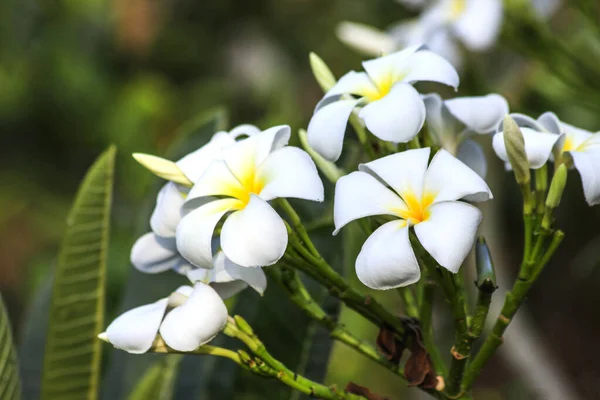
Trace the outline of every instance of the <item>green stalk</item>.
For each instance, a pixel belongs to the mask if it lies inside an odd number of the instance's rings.
[[[546,192],[548,187],[548,173],[547,164],[545,164],[540,168],[535,171],[535,198],[537,209],[536,208],[537,219],[540,221],[544,213]]]
[[[423,293],[422,300],[419,311],[419,315],[424,344],[428,352],[429,353],[437,375],[446,376],[447,370],[445,363],[435,343],[433,326],[432,321],[434,300],[437,283],[430,274],[427,268],[423,268],[425,275],[422,279],[423,283]]]
[[[409,287],[402,287],[397,289],[397,290],[401,297],[404,305],[404,309],[406,314],[410,317],[417,318],[419,317],[419,308],[416,300],[411,288]]]

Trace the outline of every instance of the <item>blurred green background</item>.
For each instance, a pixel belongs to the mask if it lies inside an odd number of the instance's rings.
[[[112,225],[108,310],[111,318],[118,311],[132,266],[128,262],[130,246],[147,227],[148,209],[157,192],[157,180],[135,163],[129,153],[136,151],[163,155],[183,122],[217,106],[229,111],[230,126],[251,122],[263,128],[284,122],[295,130],[305,127],[322,92],[312,77],[307,56],[312,50],[321,56],[337,76],[360,67],[361,57],[343,45],[333,33],[340,20],[358,21],[382,28],[415,14],[391,0],[214,0],[113,0],[63,1],[3,0],[0,4],[0,250],[0,289],[7,302],[17,338],[21,338],[29,311],[52,270],[67,213],[79,181],[95,157],[111,142],[119,148]],[[507,97],[513,111],[529,113],[534,117],[547,110],[555,111],[562,120],[592,131],[600,129],[600,41],[597,3],[581,0],[564,5],[547,23],[527,25],[528,21],[506,17],[503,35],[493,51],[467,55],[458,96],[498,92]],[[585,205],[578,174],[572,171],[557,223],[567,234],[565,242],[527,300],[528,337],[541,347],[524,349],[545,354],[572,398],[600,398],[597,382],[600,377],[600,329],[597,306],[600,302],[600,209]],[[484,207],[486,217],[483,230],[490,240],[498,269],[512,280],[521,251],[520,200],[516,185],[490,150],[490,137],[477,138],[486,146],[490,167],[489,182],[496,199]],[[325,382],[343,386],[350,379],[395,398],[402,398],[405,384],[347,349],[335,344]],[[506,352],[495,357],[476,387],[482,398],[540,398],[527,375],[515,367],[515,358]],[[362,336],[372,341],[376,330],[345,310],[341,319]],[[395,293],[377,294],[400,312]],[[440,303],[438,324],[447,328],[444,305]],[[346,265],[348,274],[352,279],[353,265]],[[175,288],[166,285],[162,295]],[[445,97],[454,95],[442,87]],[[494,296],[500,302],[502,290]],[[510,336],[515,343],[523,338]]]

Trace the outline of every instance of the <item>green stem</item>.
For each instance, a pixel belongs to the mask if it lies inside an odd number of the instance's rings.
[[[430,275],[427,268],[424,268],[425,276],[422,278],[423,282],[423,292],[422,301],[420,306],[419,315],[424,344],[430,356],[437,374],[437,375],[446,376],[447,370],[445,363],[435,343],[433,326],[432,322],[434,298],[437,285],[436,281]]]
[[[397,289],[397,290],[401,297],[404,305],[404,309],[406,314],[410,317],[417,318],[419,317],[419,308],[417,302],[413,293],[411,287],[402,287]]]
[[[524,300],[530,289],[544,267],[553,255],[564,237],[563,231],[556,231],[553,235],[552,240],[545,253],[541,258],[535,262],[533,273],[527,280],[520,276],[516,281],[511,291],[506,293],[504,303],[501,312],[496,321],[489,336],[486,339],[482,347],[467,369],[463,383],[463,390],[469,390],[475,379],[503,341],[503,335],[508,326]],[[544,240],[540,235],[537,240]]]
[[[356,133],[360,143],[365,150],[370,160],[373,160],[377,158],[377,156],[369,140],[367,132],[365,127],[355,112],[352,112],[350,116],[349,121]]]
[[[545,201],[546,193],[548,186],[548,175],[547,164],[545,164],[540,168],[535,170],[535,195],[537,208],[536,213],[539,220],[543,216],[545,207]]]

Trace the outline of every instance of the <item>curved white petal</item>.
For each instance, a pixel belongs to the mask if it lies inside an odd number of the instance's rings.
[[[344,43],[350,47],[366,55],[375,56],[392,52],[395,48],[395,44],[391,37],[384,32],[368,25],[347,21],[342,21],[336,28],[337,37]]]
[[[356,273],[361,282],[372,289],[383,290],[410,285],[420,280],[420,270],[409,240],[409,228],[404,220],[388,222],[377,229],[366,240],[356,260]]]
[[[456,274],[471,249],[475,240],[478,227],[482,219],[480,211],[475,207],[466,203],[450,201],[433,204],[428,210],[430,214],[428,219],[414,226],[414,229],[418,239],[427,252],[442,266]]]
[[[406,73],[408,62],[411,56],[421,48],[423,44],[419,43],[419,44],[409,47],[391,54],[370,60],[364,61],[362,64],[365,71],[378,88],[384,86],[390,82],[395,82],[403,77]]]
[[[424,148],[420,149],[410,150],[384,157],[368,163],[359,165],[359,170],[367,172],[376,177],[386,184],[393,188],[400,196],[407,193],[413,194],[418,199],[422,198],[425,175],[430,153],[430,148]]]
[[[570,152],[573,159],[574,165],[581,177],[583,189],[586,200],[590,206],[595,205],[600,203],[600,150],[581,152],[574,151]]]
[[[221,158],[223,149],[235,143],[235,139],[224,133],[220,134],[218,133],[213,136],[210,142],[199,149],[187,155],[178,161],[176,163],[182,172],[188,177],[190,181],[195,182],[204,172],[206,168],[210,165],[213,160]]]
[[[524,114],[516,113],[510,113],[510,117],[514,119],[514,120],[520,128],[529,128],[532,130],[540,132],[545,132],[548,130],[536,120]],[[503,121],[501,121],[497,128],[496,132],[503,132]]]
[[[404,210],[406,206],[399,196],[387,188],[379,181],[374,177],[365,172],[357,171],[342,177],[336,182],[334,202],[334,218],[335,230],[332,234],[336,235],[342,227],[354,220],[369,216],[380,215],[397,215],[398,210]]]
[[[223,159],[230,170],[237,179],[243,183],[247,182],[254,176],[255,170],[267,157],[270,153],[287,145],[290,138],[291,132],[290,127],[286,125],[281,125],[270,128],[226,148],[223,152]]]
[[[458,144],[459,136],[465,129],[465,125],[452,114],[450,112],[445,103],[437,93],[432,93],[422,96],[426,109],[426,119],[428,131],[432,139],[435,143],[452,152],[454,152]]]
[[[186,205],[193,200],[211,196],[227,196],[234,197],[244,190],[241,184],[231,171],[223,160],[214,160],[211,164],[199,178],[195,183],[185,200]]]
[[[311,119],[307,129],[308,141],[311,147],[324,158],[330,161],[337,161],[341,155],[346,127],[350,115],[359,100],[340,100],[327,105],[318,110]]]
[[[248,288],[248,284],[241,280],[234,280],[229,282],[225,282],[211,283],[210,285],[217,293],[220,297],[224,300],[228,299],[236,295],[247,288]],[[250,270],[260,270],[260,268],[244,268]]]
[[[266,289],[267,285],[267,281],[266,276],[262,268],[250,268],[239,266],[227,258],[222,251],[215,256],[215,273],[213,282],[217,283],[231,281],[240,281],[249,286],[262,295]]]
[[[210,202],[192,211],[183,218],[177,228],[176,238],[177,240],[177,248],[183,257],[184,257],[194,265],[205,268],[213,268],[212,239],[214,230],[219,221],[227,212],[240,206],[240,201],[232,199],[222,199]]]
[[[418,92],[410,84],[397,83],[388,94],[379,100],[369,103],[359,111],[359,117],[363,119],[367,128],[376,136],[383,140],[398,143],[408,142],[416,136],[423,125],[425,120],[425,106]]]
[[[487,172],[487,161],[482,147],[476,142],[468,138],[459,145],[457,153],[457,158],[478,174],[481,178],[485,179]]]
[[[115,319],[108,327],[106,332],[109,342],[117,348],[121,349],[133,354],[141,354],[147,352],[151,347],[155,339],[165,312],[167,307],[168,299],[164,298],[154,303],[137,307],[126,312]]]
[[[592,135],[592,132],[581,129],[569,124],[563,122],[559,122],[561,130],[565,133],[567,142],[569,141],[570,148],[575,150],[580,150],[579,147],[583,145]]]
[[[407,75],[404,77],[403,82],[410,82],[425,81],[438,82],[447,85],[456,89],[459,84],[459,77],[457,72],[450,62],[437,54],[427,50],[422,50],[415,53],[409,58],[407,68]]]
[[[180,263],[182,258],[176,248],[175,238],[162,238],[151,232],[149,232],[140,237],[133,246],[130,255],[130,259],[135,268],[142,272],[153,274],[163,272],[174,268]]]
[[[498,125],[508,113],[509,110],[507,101],[501,96],[497,94],[490,94],[485,96],[456,98],[448,100],[445,103],[451,113],[471,130],[477,133],[482,134],[490,133],[496,130]]]
[[[558,134],[562,133],[564,128],[558,117],[552,112],[546,112],[538,117],[537,121],[542,127],[542,132],[546,131],[550,133]]]
[[[560,135],[549,133],[544,133],[535,131],[529,128],[521,128],[525,144],[525,149],[531,169],[537,169],[543,166],[548,160],[552,152],[552,148],[559,139]],[[499,158],[506,162],[509,162],[504,142],[503,131],[494,135],[493,140],[493,148]]]
[[[261,132],[259,128],[253,125],[249,124],[243,124],[235,127],[230,131],[229,132],[229,136],[233,139],[235,140],[243,136],[247,136],[247,137],[255,135]]]
[[[435,197],[434,203],[463,199],[476,202],[484,201],[493,198],[492,194],[488,186],[482,178],[474,171],[442,148],[434,156],[425,175],[424,186],[425,192]]]
[[[195,283],[193,292],[185,303],[168,313],[160,327],[160,334],[168,346],[178,351],[191,351],[210,341],[223,329],[227,322],[228,312],[223,301],[214,289],[204,283]]]
[[[282,219],[270,205],[256,195],[251,195],[250,200],[244,209],[233,213],[227,218],[222,228],[221,237],[221,247],[226,256],[235,263],[245,267],[267,266],[276,263],[283,255],[286,249],[288,240],[287,230]]]
[[[496,41],[499,34],[503,16],[502,0],[467,0],[466,8],[458,20],[454,21],[453,28],[455,33],[470,51],[481,51],[490,48]]]
[[[258,180],[266,184],[258,195],[264,200],[271,200],[277,198],[297,198],[322,202],[324,199],[324,188],[314,163],[310,156],[304,151],[295,147],[286,147],[276,151],[269,155],[259,168],[258,173]]]
[[[337,95],[350,94],[364,96],[377,90],[374,84],[365,72],[350,71],[341,77],[336,83],[324,96],[317,106],[315,111],[318,111],[328,101],[323,101]]]
[[[185,201],[184,194],[187,189],[173,182],[169,182],[161,188],[158,194],[155,207],[150,219],[150,224],[153,232],[162,237],[174,237],[177,225],[181,219],[181,208]]]

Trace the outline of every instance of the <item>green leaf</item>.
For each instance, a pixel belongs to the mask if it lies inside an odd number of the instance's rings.
[[[0,294],[0,399],[7,400],[17,400],[21,399],[21,385],[18,368],[17,353],[13,343],[11,327],[6,308]]]
[[[159,361],[153,364],[139,381],[132,393],[128,396],[128,400],[145,400],[149,399],[162,400],[169,400],[173,398],[173,392],[175,380],[179,364],[182,358],[180,355],[170,355],[163,358]]]
[[[88,171],[79,189],[67,220],[67,227],[59,253],[53,284],[49,325],[44,357],[44,367],[42,379],[42,399],[96,399],[98,394],[101,354],[101,343],[97,338],[104,325],[105,279],[106,261],[108,246],[111,202],[116,148],[112,145],[96,161]]]
[[[126,253],[118,255],[120,265],[129,268],[128,278],[122,301],[118,311],[120,313],[140,305],[147,304],[167,296],[180,285],[184,285],[189,283],[186,278],[171,271],[155,275],[145,274],[130,266],[129,257],[129,246]],[[125,398],[126,394],[131,393],[137,383],[153,363],[161,360],[163,356],[151,354],[134,355],[115,349],[110,351],[110,359],[108,369],[102,386],[102,398],[108,400]],[[184,124],[176,133],[171,144],[163,156],[167,159],[176,160],[206,144],[217,131],[226,129],[227,123],[227,114],[221,107],[200,114]],[[156,183],[147,196],[147,202],[140,207],[140,224],[131,237],[131,246],[138,237],[150,230],[149,221],[156,199],[156,194],[165,181],[155,178]],[[194,371],[202,370],[203,357],[193,356],[191,361]],[[184,364],[189,364],[188,357],[184,357]],[[194,381],[190,381],[190,387],[198,384]],[[180,384],[176,383],[179,391]],[[187,394],[184,398],[190,398]]]

